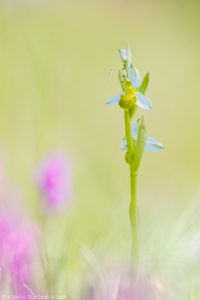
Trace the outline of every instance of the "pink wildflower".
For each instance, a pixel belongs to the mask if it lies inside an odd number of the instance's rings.
[[[54,154],[49,156],[44,160],[39,168],[39,170],[37,178],[37,182],[40,190],[44,198],[46,208],[51,209],[62,209],[65,205],[69,204],[72,197],[72,189],[71,174],[70,167],[64,156],[60,154]]]
[[[31,269],[31,264],[35,247],[36,246],[35,233],[34,229],[30,226],[20,224],[19,219],[17,216],[10,212],[0,214],[0,266],[2,273],[5,278],[10,284],[11,288],[15,294],[24,299],[28,299],[28,295],[30,294],[25,286],[31,286],[32,282]]]

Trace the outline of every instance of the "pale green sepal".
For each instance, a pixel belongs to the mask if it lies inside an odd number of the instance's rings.
[[[151,137],[148,136],[146,141],[145,150],[146,151],[154,152],[158,152],[164,149],[164,145],[155,138]]]
[[[128,55],[126,49],[121,48],[119,49],[118,49],[120,56],[123,62],[127,62],[128,58]]]
[[[109,99],[106,103],[106,104],[110,105],[114,105],[119,103],[120,99],[121,96],[119,95],[117,95]]]
[[[134,140],[137,140],[139,128],[139,125],[138,120],[137,122],[133,122],[132,127],[131,125],[132,136]]]
[[[132,85],[134,88],[138,88],[140,86],[141,82],[141,78],[139,72],[136,68],[132,66],[128,66],[127,70],[128,72],[128,77],[130,80],[132,84]]]
[[[127,140],[125,139],[124,139],[121,144],[120,147],[121,151],[123,152],[127,152],[128,150]]]
[[[139,92],[136,92],[136,96],[137,100],[136,104],[139,108],[148,110],[152,109],[152,104],[151,100]]]

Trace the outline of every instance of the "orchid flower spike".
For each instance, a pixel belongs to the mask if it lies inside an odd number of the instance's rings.
[[[147,97],[145,95],[149,82],[149,73],[145,75],[143,80],[141,80],[140,74],[137,68],[132,64],[132,57],[129,44],[126,49],[119,49],[119,52],[123,66],[119,73],[119,79],[122,89],[121,93],[109,99],[106,103],[110,105],[118,104],[124,111],[125,132],[125,136],[120,149],[125,152],[125,159],[129,166],[131,199],[129,217],[130,215],[130,223],[132,231],[132,257],[135,263],[138,259],[139,255],[139,235],[137,218],[137,205],[136,184],[136,180],[138,173],[144,150],[156,152],[161,150],[164,148],[163,144],[156,140],[155,138],[147,136],[145,124],[143,116],[138,121],[134,121],[135,116],[137,109],[148,110],[152,109],[152,101]]]
[[[137,68],[132,64],[130,47],[128,45],[126,49],[119,49],[120,56],[124,67],[122,71],[119,71],[119,78],[122,88],[122,93],[113,97],[109,99],[106,103],[110,105],[119,104],[123,108],[130,108],[135,106],[142,109],[148,110],[152,109],[152,103],[150,99],[144,95],[146,91],[149,81],[149,74],[147,73],[142,82],[141,77],[139,72]]]

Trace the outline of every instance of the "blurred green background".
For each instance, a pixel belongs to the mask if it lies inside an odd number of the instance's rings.
[[[38,162],[49,152],[64,149],[69,157],[73,171],[75,196],[73,209],[65,215],[51,220],[50,236],[56,236],[58,221],[67,231],[69,257],[78,255],[80,244],[95,248],[97,244],[100,253],[129,251],[130,233],[127,212],[129,204],[129,185],[128,170],[120,149],[121,140],[124,135],[123,112],[117,107],[107,107],[104,101],[121,91],[116,74],[108,81],[108,75],[111,69],[118,70],[120,61],[117,49],[125,46],[127,39],[131,45],[135,64],[143,76],[146,72],[150,71],[150,84],[147,95],[153,100],[153,110],[144,114],[149,135],[157,137],[167,147],[161,154],[146,153],[141,166],[138,191],[141,210],[144,217],[141,222],[146,222],[162,212],[177,213],[199,194],[200,147],[199,131],[200,116],[199,82],[200,66],[200,8],[199,1],[113,1],[29,1],[1,1],[0,8],[0,142],[9,175],[13,182],[22,189],[26,203],[33,211],[33,215],[37,215],[38,199],[32,180],[33,171]],[[59,243],[49,237],[55,248],[59,248]],[[63,240],[63,231],[56,237]],[[76,269],[78,262],[71,259]]]

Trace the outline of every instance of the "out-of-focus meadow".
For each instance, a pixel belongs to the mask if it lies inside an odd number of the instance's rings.
[[[61,252],[66,253],[65,260],[60,262],[67,267],[60,282],[61,286],[70,281],[71,286],[78,284],[85,261],[84,247],[92,249],[99,256],[107,254],[113,261],[118,254],[129,255],[130,239],[130,232],[128,216],[129,198],[129,185],[128,170],[119,146],[124,135],[123,113],[119,108],[104,105],[107,99],[121,91],[116,74],[120,64],[117,48],[124,47],[127,39],[132,46],[134,62],[143,76],[149,70],[151,79],[147,95],[153,100],[153,111],[145,113],[145,119],[149,134],[156,137],[163,142],[166,148],[162,153],[157,154],[145,153],[140,171],[138,188],[141,220],[152,234],[164,228],[160,235],[172,230],[173,226],[168,226],[169,220],[175,223],[177,218],[191,203],[200,196],[199,183],[200,158],[199,118],[200,104],[199,94],[200,52],[200,9],[198,1],[74,1],[4,1],[0,5],[0,130],[1,160],[14,187],[21,196],[30,216],[44,225],[46,243],[54,267]],[[60,150],[65,151],[70,162],[73,175],[74,192],[73,203],[68,210],[59,215],[49,217],[45,222],[41,221],[40,199],[34,185],[34,169],[40,161],[47,153]],[[110,69],[116,70],[115,74],[108,80]],[[2,203],[8,200],[2,199]]]

